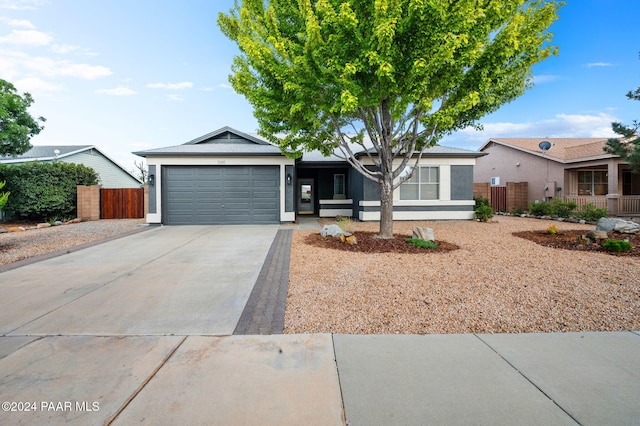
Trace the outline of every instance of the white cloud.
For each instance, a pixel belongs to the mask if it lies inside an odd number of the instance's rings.
[[[55,44],[51,46],[51,50],[56,53],[63,54],[65,54],[73,51],[77,51],[80,47],[76,45],[62,44]]]
[[[35,10],[48,3],[48,0],[0,0],[0,8],[14,10]]]
[[[470,127],[457,132],[443,140],[441,144],[455,147],[459,147],[473,150],[477,149],[490,138],[495,137],[558,137],[614,137],[615,135],[611,129],[611,123],[620,120],[610,114],[602,113],[595,114],[556,114],[554,118],[530,122],[516,123],[512,122],[492,123],[482,123],[484,130],[478,131]]]
[[[52,37],[50,35],[40,31],[34,30],[12,30],[8,36],[0,37],[0,43],[4,43],[23,46],[42,46],[47,45],[52,42]]]
[[[179,83],[149,83],[146,87],[154,89],[180,90],[185,89],[191,88],[194,84],[191,82],[181,82]]]
[[[4,17],[0,17],[0,22],[2,22],[12,27],[18,27],[30,29],[35,29],[35,27],[31,22],[27,20],[11,19]]]
[[[595,62],[593,63],[588,63],[585,65],[587,68],[600,67],[609,67],[613,66],[613,64],[604,62]]]
[[[61,90],[63,88],[61,86],[51,83],[36,77],[28,77],[16,81],[15,86],[21,91],[25,92],[48,91],[48,92]]]
[[[96,91],[96,93],[117,96],[129,96],[137,94],[137,92],[127,87],[121,86],[116,87],[118,88],[110,89],[100,89]]]
[[[534,84],[541,84],[553,82],[558,80],[562,77],[555,75],[537,75],[533,77],[533,80]]]

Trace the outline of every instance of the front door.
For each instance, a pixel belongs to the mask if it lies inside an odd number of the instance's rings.
[[[314,179],[298,179],[298,214],[315,214],[314,207],[315,193],[314,183]]]

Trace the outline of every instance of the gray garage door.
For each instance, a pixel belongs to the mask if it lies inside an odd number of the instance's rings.
[[[163,170],[163,223],[172,225],[191,224],[264,224],[279,223],[279,166],[166,166]]]

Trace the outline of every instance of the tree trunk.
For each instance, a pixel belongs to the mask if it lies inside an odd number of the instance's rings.
[[[380,199],[381,203],[380,210],[380,230],[378,236],[379,238],[388,239],[393,238],[393,186],[391,181],[386,181],[390,179],[390,176],[385,176],[380,186],[381,194]]]

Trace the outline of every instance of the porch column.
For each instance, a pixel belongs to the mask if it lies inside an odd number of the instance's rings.
[[[618,165],[616,159],[610,159],[607,164],[608,166],[608,183],[607,204],[609,213],[613,216],[618,216],[618,201],[620,197],[619,190],[619,180]]]

